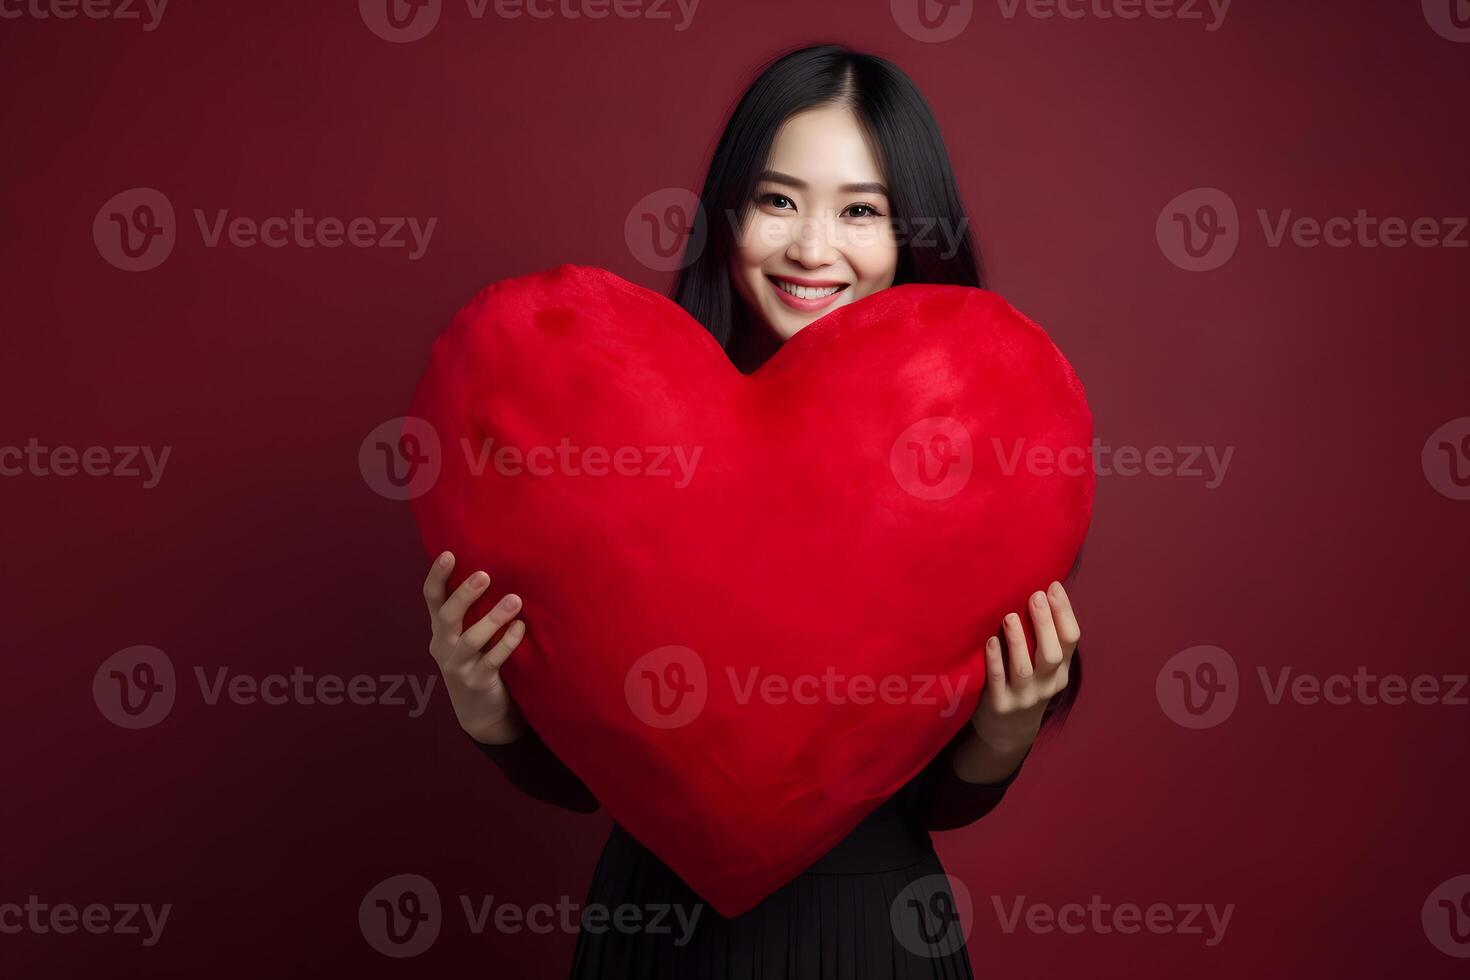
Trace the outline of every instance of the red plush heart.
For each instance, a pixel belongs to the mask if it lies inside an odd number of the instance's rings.
[[[490,571],[494,585],[465,620],[472,623],[507,591],[523,596],[527,635],[502,672],[529,723],[620,823],[724,916],[739,914],[803,871],[928,763],[974,712],[984,680],[983,642],[1030,593],[1066,573],[1086,532],[1093,494],[1092,421],[1078,377],[1042,329],[991,292],[955,286],[901,285],[841,307],[804,328],[755,373],[741,375],[711,335],[671,300],[600,269],[568,266],[491,285],[465,307],[436,342],[407,423],[439,437],[441,472],[413,506],[428,551],[457,553],[455,584],[475,568]]]

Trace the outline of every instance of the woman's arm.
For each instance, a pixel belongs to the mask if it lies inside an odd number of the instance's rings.
[[[495,764],[513,785],[526,795],[558,807],[580,813],[592,813],[600,807],[599,802],[576,775],[555,755],[534,730],[527,726],[520,737],[508,743],[492,744],[481,742],[466,734],[474,745]]]
[[[987,670],[986,686],[973,717],[929,766],[926,825],[929,830],[952,829],[975,821],[996,807],[1017,775],[1034,742],[1050,699],[1066,687],[1069,667],[1080,638],[1080,629],[1064,587],[1057,581],[1045,592],[1034,592],[1027,603],[1037,640],[1036,657],[1030,655],[1019,616],[1009,614],[1003,623],[1008,659],[997,636],[988,639],[985,650]]]
[[[921,802],[924,827],[931,831],[951,830],[968,825],[982,818],[998,806],[1019,773],[1030,746],[1007,764],[998,754],[992,758],[982,749],[975,748],[978,741],[972,726],[968,725],[950,741],[925,770],[921,784]]]
[[[519,595],[504,595],[491,611],[468,629],[463,628],[463,618],[474,601],[488,588],[491,579],[484,571],[476,571],[446,598],[446,587],[455,557],[446,551],[435,560],[422,588],[433,626],[430,651],[440,669],[457,720],[471,742],[504,773],[511,783],[529,796],[577,812],[592,812],[599,807],[598,801],[528,725],[498,672],[525,635],[525,621],[514,618],[522,607]]]

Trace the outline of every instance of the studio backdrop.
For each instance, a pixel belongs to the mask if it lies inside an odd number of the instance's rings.
[[[415,445],[400,436],[435,339],[486,284],[575,264],[665,295],[688,258],[705,170],[736,99],[769,59],[804,44],[833,42],[891,60],[911,76],[933,108],[992,290],[1045,329],[1085,386],[1096,489],[1083,557],[1068,587],[1084,623],[1086,683],[1064,727],[1042,735],[1002,804],[977,823],[933,837],[957,900],[977,976],[1459,976],[1470,954],[1470,842],[1464,833],[1470,717],[1463,625],[1470,526],[1470,182],[1466,179],[1470,12],[1463,0],[1266,3],[1259,0],[833,0],[363,0],[332,3],[0,0],[5,152],[0,158],[0,485],[5,649],[0,687],[0,975],[566,977],[610,815],[558,809],[518,792],[465,736],[445,695],[420,591],[430,561],[413,514]],[[727,597],[759,623],[774,599],[736,580]],[[880,615],[925,622],[920,602]]]

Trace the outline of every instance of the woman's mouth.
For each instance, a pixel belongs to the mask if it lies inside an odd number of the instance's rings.
[[[809,312],[821,310],[832,304],[837,296],[851,284],[833,280],[816,280],[796,279],[767,275],[767,278],[776,294],[786,305],[798,311]]]

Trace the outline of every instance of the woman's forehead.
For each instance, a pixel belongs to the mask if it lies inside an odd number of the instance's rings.
[[[846,107],[824,107],[795,114],[784,122],[773,141],[767,169],[795,178],[810,185],[814,189],[835,189],[842,184],[879,182],[884,179],[878,161],[856,116]]]

